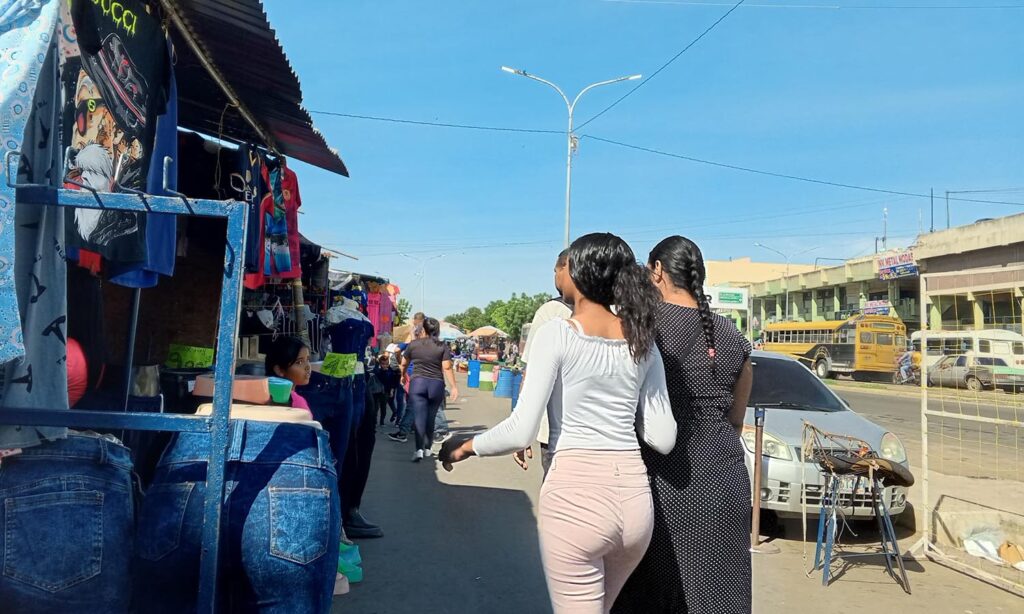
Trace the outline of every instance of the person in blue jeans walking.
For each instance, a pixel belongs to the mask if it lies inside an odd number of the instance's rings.
[[[413,415],[416,449],[411,460],[415,462],[430,457],[438,411],[445,399],[445,379],[449,383],[452,401],[457,400],[459,394],[452,367],[451,355],[448,346],[439,340],[440,324],[435,318],[426,318],[423,323],[423,336],[410,343],[403,353],[403,377],[409,382],[409,408]],[[412,368],[411,376],[406,370],[411,362]]]

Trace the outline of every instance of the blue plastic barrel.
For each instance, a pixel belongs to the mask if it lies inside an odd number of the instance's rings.
[[[468,377],[467,386],[471,388],[479,388],[480,381],[481,365],[480,360],[470,360],[468,363]]]
[[[511,402],[513,410],[518,401],[519,394],[523,379],[523,374],[519,373],[510,378],[512,381]]]
[[[499,377],[494,392],[494,396],[498,398],[512,398],[513,394],[513,378],[511,371],[503,369],[499,373]]]

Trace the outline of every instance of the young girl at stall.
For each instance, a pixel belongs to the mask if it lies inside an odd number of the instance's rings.
[[[274,376],[289,380],[293,383],[293,389],[291,393],[291,407],[296,410],[306,411],[312,421],[312,414],[309,404],[302,396],[295,392],[295,388],[306,385],[310,382],[311,373],[310,352],[308,346],[301,340],[295,337],[280,336],[273,340],[266,354],[265,367],[267,376]]]

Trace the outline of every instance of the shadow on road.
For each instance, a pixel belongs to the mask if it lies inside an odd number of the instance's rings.
[[[334,611],[368,614],[499,612],[550,612],[538,544],[534,511],[529,497],[521,490],[446,483],[452,481],[484,483],[504,483],[501,472],[510,471],[511,462],[500,464],[478,459],[458,465],[455,472],[440,479],[433,461],[411,463],[412,445],[392,443],[379,434],[370,481],[365,497],[363,514],[385,529],[384,539],[358,541],[364,559],[365,581],[352,587],[351,593],[335,598]],[[478,432],[486,427],[461,425],[452,429],[456,436]]]

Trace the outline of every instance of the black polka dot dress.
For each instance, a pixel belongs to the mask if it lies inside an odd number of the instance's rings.
[[[744,362],[749,358],[750,347],[731,321],[714,314],[715,368],[713,373],[699,310],[665,303],[660,306],[657,341],[664,360],[672,409],[679,426],[675,449],[667,456],[646,448],[641,451],[651,476],[655,521],[653,537],[648,551],[615,603],[613,614],[742,614],[751,612],[751,562],[749,548],[751,483],[745,466],[742,444],[735,429],[726,420],[734,398],[732,392]],[[687,353],[686,346],[695,333],[696,341]]]

